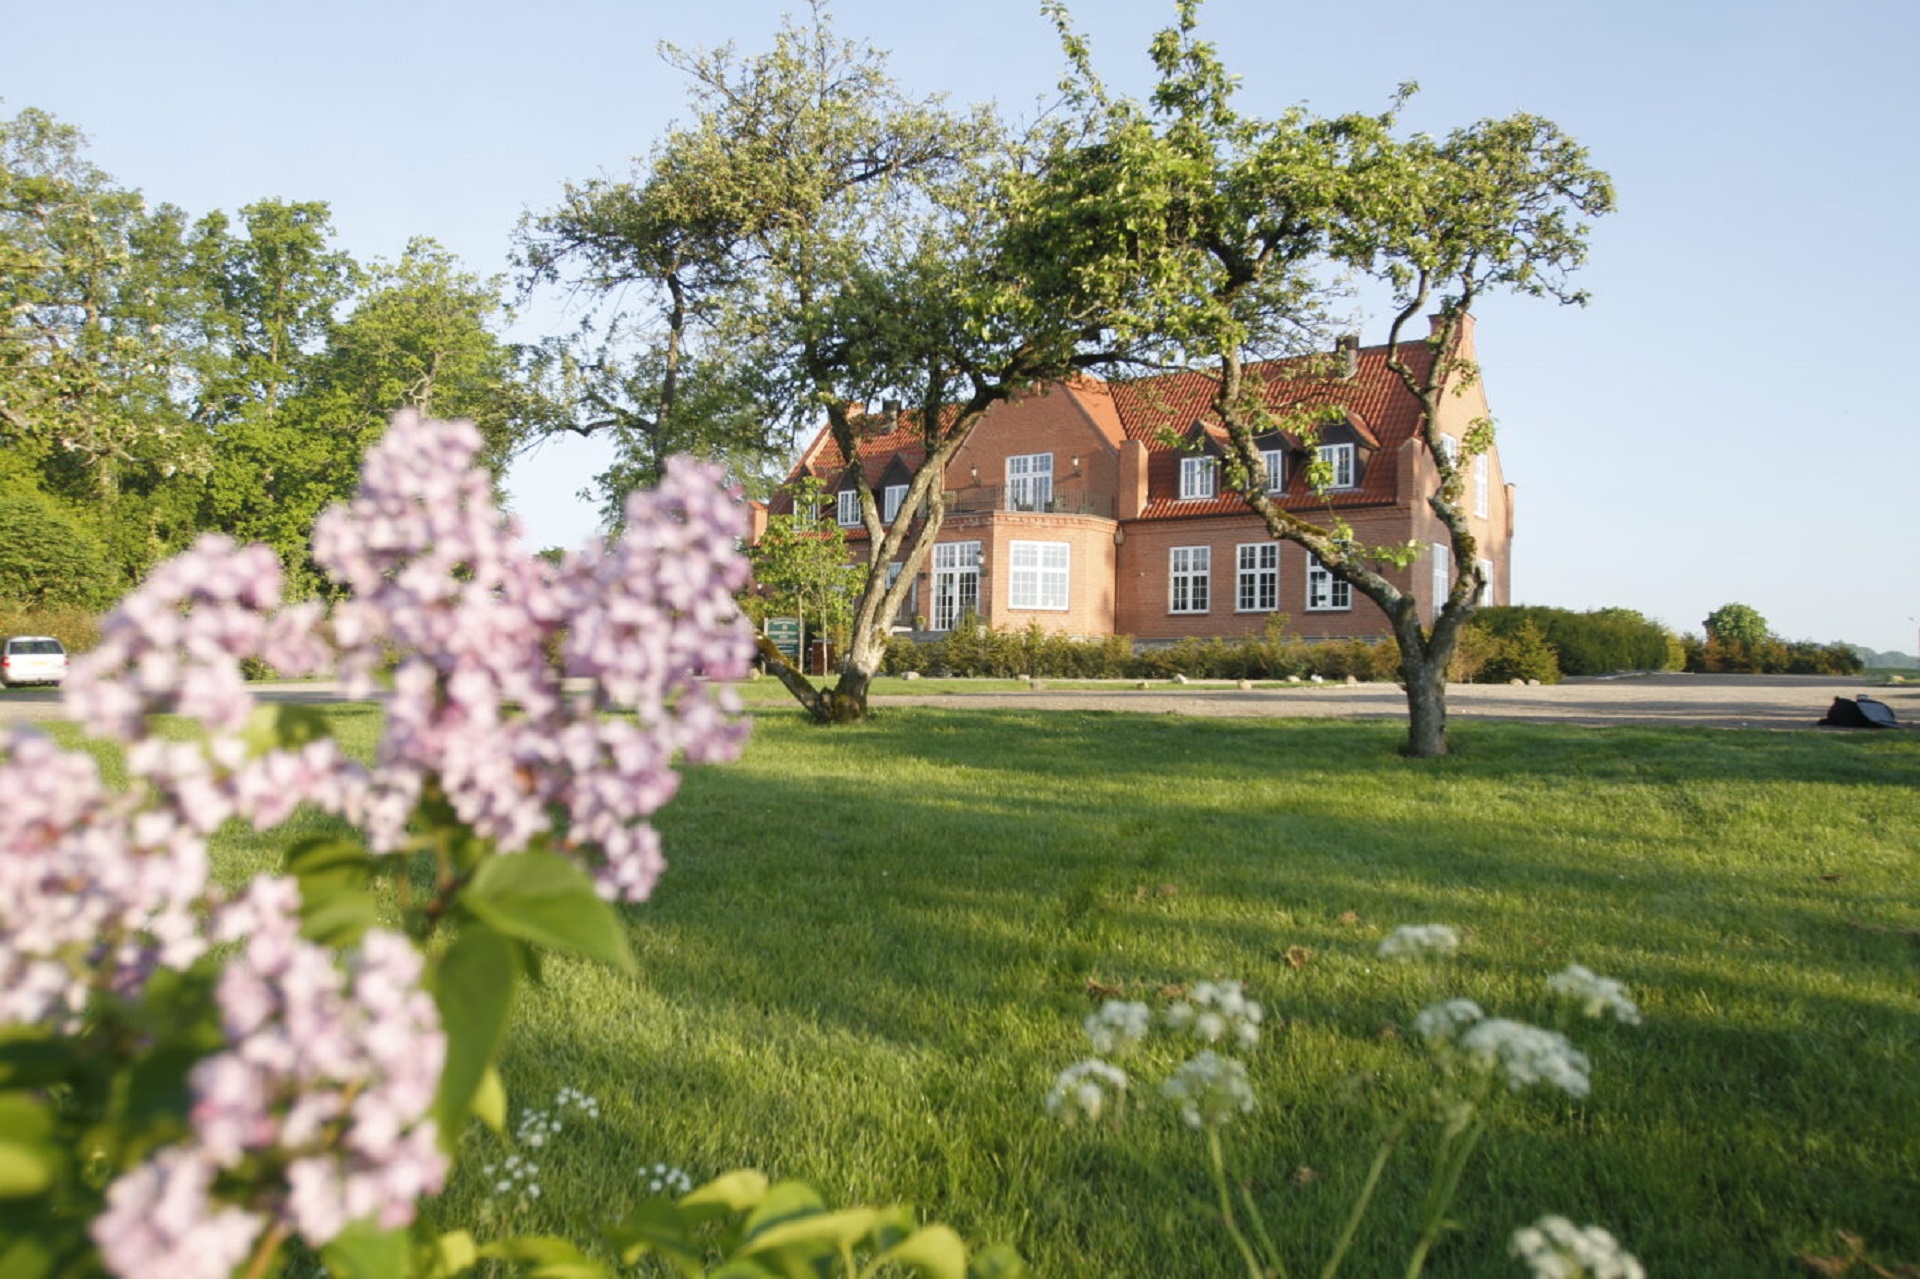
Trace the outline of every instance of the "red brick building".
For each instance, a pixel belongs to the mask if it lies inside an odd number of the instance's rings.
[[[1371,601],[1319,569],[1302,547],[1275,540],[1225,479],[1223,431],[1209,419],[1210,378],[1191,373],[1120,383],[1081,378],[990,409],[946,470],[946,518],[898,626],[944,632],[969,611],[1000,629],[1042,628],[1077,636],[1126,635],[1143,640],[1259,634],[1271,614],[1286,614],[1289,632],[1309,637],[1384,637],[1387,621]],[[1353,351],[1342,376],[1301,377],[1297,362],[1250,366],[1273,410],[1312,406],[1339,410],[1315,444],[1334,472],[1332,485],[1317,492],[1307,483],[1308,452],[1299,440],[1279,433],[1260,440],[1280,504],[1318,523],[1341,517],[1364,545],[1418,544],[1422,551],[1409,567],[1386,574],[1418,597],[1424,619],[1451,586],[1448,537],[1425,500],[1439,486],[1436,468],[1417,437],[1419,404],[1386,366],[1387,347]],[[1513,496],[1495,450],[1469,461],[1463,500],[1488,573],[1488,603],[1509,602]],[[910,423],[890,407],[892,428],[863,440],[857,459],[887,521],[915,516],[902,508],[906,484],[925,457]],[[803,454],[791,479],[817,478],[852,544],[866,550],[853,474],[824,429]],[[1489,411],[1477,379],[1444,399],[1441,431],[1456,442]],[[1421,376],[1433,358],[1425,342],[1403,343],[1400,356]],[[772,518],[791,515],[790,497],[773,502]],[[1471,321],[1463,333],[1463,358],[1473,361]]]

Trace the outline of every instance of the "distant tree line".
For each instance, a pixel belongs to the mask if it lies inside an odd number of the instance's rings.
[[[0,600],[18,609],[96,609],[205,530],[268,543],[281,553],[297,592],[318,588],[305,550],[313,517],[353,485],[361,456],[397,408],[473,419],[487,435],[495,468],[503,467],[515,443],[551,414],[521,354],[498,336],[507,316],[498,281],[480,280],[431,239],[415,239],[395,261],[359,262],[337,248],[326,203],[267,200],[194,218],[171,204],[152,205],[88,161],[81,132],[30,107],[0,122]]]

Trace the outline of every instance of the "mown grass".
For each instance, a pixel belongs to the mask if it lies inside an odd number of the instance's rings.
[[[584,1234],[640,1197],[640,1167],[664,1160],[701,1178],[744,1164],[811,1181],[834,1203],[908,1201],[978,1241],[1012,1240],[1044,1276],[1215,1276],[1238,1266],[1210,1215],[1202,1149],[1196,1137],[1143,1110],[1118,1131],[1051,1128],[1039,1104],[1056,1071],[1086,1053],[1078,1024],[1103,989],[1138,997],[1189,978],[1236,977],[1268,1007],[1274,1025],[1250,1061],[1262,1103],[1228,1147],[1297,1273],[1317,1271],[1388,1118],[1424,1096],[1433,1076],[1400,1027],[1430,999],[1467,994],[1495,1014],[1544,1020],[1541,979],[1573,961],[1626,981],[1647,1015],[1639,1029],[1583,1023],[1570,1033],[1594,1059],[1594,1095],[1584,1103],[1525,1096],[1501,1107],[1427,1273],[1473,1277],[1519,1272],[1503,1251],[1510,1230],[1548,1211],[1607,1225],[1657,1274],[1740,1277],[1804,1273],[1794,1256],[1858,1231],[1883,1258],[1920,1258],[1920,904],[1913,893],[1920,815],[1920,743],[1910,734],[1747,733],[1459,723],[1452,758],[1418,763],[1397,757],[1398,724],[892,709],[868,727],[823,730],[767,713],[740,763],[693,770],[661,821],[672,866],[651,902],[629,912],[639,978],[558,960],[522,1005],[503,1066],[516,1107],[542,1105],[569,1084],[600,1098],[603,1119],[543,1149],[540,1203],[499,1209],[471,1168],[457,1179],[440,1216]],[[1345,1274],[1398,1274],[1415,1235],[1430,1132],[1398,1155]],[[1373,947],[1394,924],[1432,920],[1465,930],[1462,956],[1439,970],[1381,962]],[[230,876],[271,864],[272,845],[248,839],[225,853]],[[375,713],[343,707],[341,731],[369,741]]]

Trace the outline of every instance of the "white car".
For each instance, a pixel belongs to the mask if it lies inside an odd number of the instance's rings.
[[[60,684],[68,672],[68,656],[59,639],[41,636],[16,636],[0,641],[0,684],[11,686],[30,684]]]

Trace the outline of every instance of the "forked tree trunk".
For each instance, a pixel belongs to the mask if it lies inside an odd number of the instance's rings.
[[[1409,728],[1404,753],[1414,758],[1433,758],[1448,755],[1446,691],[1447,658],[1437,659],[1423,644],[1419,650],[1411,654],[1403,648],[1401,666],[1409,710]]]

